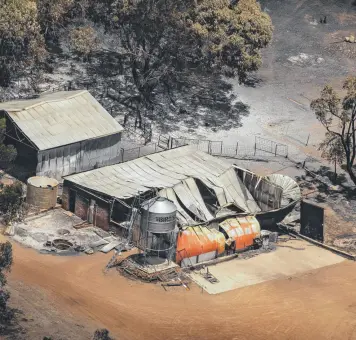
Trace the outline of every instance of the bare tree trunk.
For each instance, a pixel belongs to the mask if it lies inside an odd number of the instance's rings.
[[[136,119],[138,124],[138,128],[140,128],[141,130],[142,126],[142,117],[139,107],[138,103],[136,106]],[[136,124],[135,125],[136,127]]]
[[[347,171],[351,179],[356,186],[356,176],[353,171],[352,166],[352,165],[347,164]]]

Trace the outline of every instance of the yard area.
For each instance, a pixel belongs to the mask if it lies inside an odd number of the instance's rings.
[[[209,266],[209,272],[215,276],[219,281],[218,283],[210,283],[200,275],[199,271],[195,271],[189,275],[192,279],[195,282],[210,294],[216,294],[276,279],[289,278],[295,275],[302,274],[311,270],[333,265],[344,261],[344,258],[327,251],[300,239],[292,239],[277,243],[276,249],[268,253],[259,254],[251,258],[241,259],[237,258],[229,261]],[[200,272],[206,271],[201,268]]]
[[[14,243],[15,264],[9,278],[9,283],[13,297],[12,304],[24,312],[21,325],[33,339],[41,339],[45,334],[50,335],[56,340],[63,339],[87,340],[97,327],[107,327],[116,338],[125,340],[152,339],[180,339],[184,337],[195,339],[216,339],[217,333],[221,339],[241,339],[234,329],[246,339],[351,339],[355,336],[356,322],[355,318],[356,292],[352,288],[356,279],[356,263],[348,261],[292,275],[290,271],[276,279],[215,295],[208,294],[193,284],[189,292],[180,286],[164,291],[160,285],[148,284],[130,280],[122,276],[116,270],[110,270],[106,275],[101,271],[110,258],[109,254],[98,253],[90,256],[64,257],[40,254],[34,250],[26,248]],[[17,339],[28,339],[28,335],[17,335]],[[256,257],[258,261],[268,254]],[[310,268],[307,264],[303,264],[303,268]],[[294,255],[303,252],[295,250]]]

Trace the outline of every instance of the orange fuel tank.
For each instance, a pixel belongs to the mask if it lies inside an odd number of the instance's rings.
[[[192,227],[188,227],[182,231],[178,232],[177,241],[176,262],[179,263],[185,258],[188,258],[215,251],[219,255],[225,251],[225,238],[223,234],[215,229],[210,229],[206,227],[202,226],[196,226]]]
[[[228,219],[224,221],[219,224],[222,232],[235,243],[236,250],[241,250],[251,246],[254,244],[254,239],[259,238],[260,236],[260,226],[258,220],[253,216],[247,216],[245,217],[241,217]]]

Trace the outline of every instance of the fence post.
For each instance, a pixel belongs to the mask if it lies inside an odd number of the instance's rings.
[[[235,154],[237,157],[238,151],[238,143],[237,141],[236,146]]]
[[[256,155],[257,143],[257,136],[255,136],[254,152],[254,157]]]
[[[140,151],[141,147],[138,147],[138,159],[140,156]]]
[[[277,156],[277,152],[278,144],[276,144],[275,149],[275,156]]]
[[[121,148],[121,162],[124,162],[124,150],[125,149]]]
[[[309,132],[306,144],[307,147],[309,141],[310,135],[310,134]]]
[[[221,140],[220,153],[220,155],[222,155],[223,143]]]
[[[208,154],[210,154],[211,156],[212,152],[211,147],[211,142],[209,139],[208,144]]]

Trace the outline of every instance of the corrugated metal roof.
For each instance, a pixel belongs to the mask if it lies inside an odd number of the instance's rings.
[[[68,176],[65,179],[77,184],[108,195],[113,197],[122,198],[128,198],[137,195],[138,192],[144,192],[154,188],[165,188],[172,187],[189,177],[212,179],[230,167],[230,165],[219,161],[220,170],[216,169],[214,157],[205,158],[207,155],[190,146],[183,147],[149,155],[130,161]],[[193,161],[199,162],[192,166]]]
[[[6,111],[10,117],[28,138],[37,146],[39,150],[43,150],[77,142],[84,140],[96,138],[117,133],[124,129],[100,104],[88,91],[84,90],[78,91],[64,91],[53,93],[43,94],[38,98],[27,100],[22,100],[0,103],[0,110]]]
[[[145,192],[153,188],[162,189],[169,188],[173,190],[163,190],[158,194],[178,202],[176,195],[182,203],[196,216],[202,220],[209,220],[213,217],[205,205],[204,201],[193,178],[199,179],[218,194],[224,196],[223,203],[228,202],[236,204],[245,211],[255,212],[260,210],[250,194],[237,176],[233,176],[234,170],[230,164],[214,157],[197,150],[195,146],[185,146],[179,148],[145,156],[131,161],[101,168],[65,177],[65,179],[83,187],[114,197],[123,199],[135,196],[140,192]],[[189,216],[178,205],[179,212],[184,220],[189,220]]]

